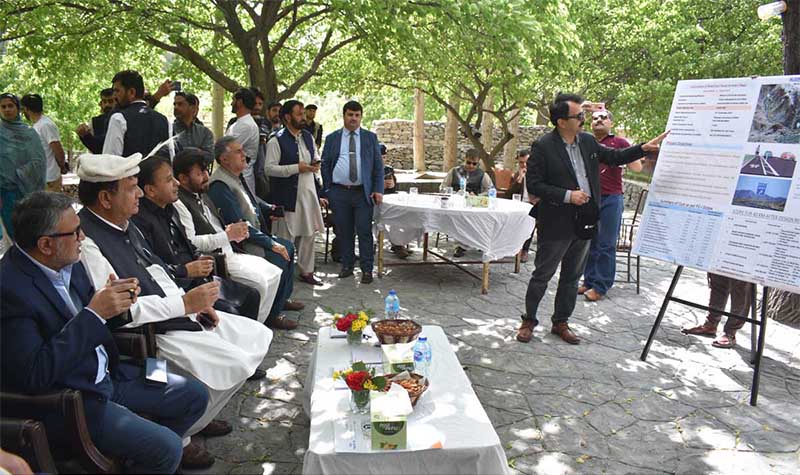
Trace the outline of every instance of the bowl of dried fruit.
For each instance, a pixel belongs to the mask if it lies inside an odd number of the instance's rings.
[[[416,340],[422,330],[422,326],[411,320],[405,319],[388,319],[373,322],[371,325],[381,344],[389,344],[408,343]]]
[[[404,388],[408,393],[412,406],[415,406],[417,402],[422,395],[429,387],[429,380],[416,373],[407,373],[409,378],[392,381],[399,373],[391,373],[383,375],[387,380],[387,384],[383,391],[388,391],[392,383],[398,384]]]

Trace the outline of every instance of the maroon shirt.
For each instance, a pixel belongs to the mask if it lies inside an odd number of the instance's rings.
[[[622,176],[624,166],[610,166],[601,162],[599,164],[601,191],[601,195],[614,195],[623,194]],[[630,147],[630,143],[626,139],[610,134],[603,138],[599,143],[607,147],[615,149],[620,149]]]

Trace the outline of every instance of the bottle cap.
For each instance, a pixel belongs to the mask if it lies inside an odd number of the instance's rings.
[[[422,342],[426,342],[427,341],[427,337],[420,336],[418,339]]]
[[[396,295],[396,291],[392,289],[392,290],[389,291],[389,295]]]

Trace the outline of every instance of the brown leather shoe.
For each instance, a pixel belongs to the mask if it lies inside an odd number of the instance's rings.
[[[282,330],[293,330],[298,327],[298,323],[295,321],[290,319],[284,315],[280,314],[273,318],[267,320],[266,324],[269,328],[273,329]]]
[[[199,436],[200,435],[207,437],[217,437],[226,435],[232,432],[233,428],[228,422],[221,420],[212,420],[208,425],[199,432]]]
[[[309,273],[307,274],[303,274],[299,275],[299,280],[308,284],[316,286],[323,285],[323,282],[316,278],[313,273]]]
[[[361,284],[371,284],[373,281],[373,276],[371,272],[367,273],[363,273],[361,279]]]
[[[586,300],[594,302],[604,299],[604,295],[599,293],[594,289],[589,289],[583,294],[586,299]]]
[[[577,292],[578,295],[583,295],[591,288],[584,286],[579,286]]]
[[[557,335],[564,341],[570,344],[575,345],[580,344],[580,338],[575,335],[569,327],[567,323],[558,323],[553,325],[551,329],[551,333]]]
[[[693,327],[689,327],[681,329],[681,333],[688,335],[695,335],[709,337],[715,337],[717,332],[716,326],[712,326],[705,324]]]
[[[210,467],[215,463],[215,458],[204,448],[198,443],[192,440],[190,444],[183,448],[183,453],[180,465],[182,469],[205,469]]]
[[[398,245],[392,245],[391,250],[398,258],[405,259],[410,255],[409,251],[404,247],[406,246]]]
[[[517,340],[524,343],[527,343],[531,341],[534,329],[537,323],[535,320],[528,320],[524,319],[518,330],[516,337]]]
[[[286,302],[284,306],[284,310],[291,311],[297,311],[301,310],[305,308],[305,304],[299,301],[294,301],[290,300]]]

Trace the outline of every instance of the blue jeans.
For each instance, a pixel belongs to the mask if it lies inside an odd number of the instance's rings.
[[[588,259],[584,275],[584,286],[593,289],[598,293],[604,296],[614,283],[616,268],[616,244],[620,229],[624,203],[624,195],[603,195],[601,199],[600,216],[597,236],[591,242]]]
[[[355,259],[355,247],[354,236],[358,235],[359,247],[359,260],[361,271],[372,274],[374,261],[374,244],[372,232],[373,205],[368,202],[364,194],[364,190],[360,188],[348,189],[334,184],[329,191],[329,199],[338,239],[340,243],[342,269],[353,269]]]
[[[264,249],[266,260],[281,269],[281,275],[278,289],[270,312],[268,317],[268,321],[278,316],[283,309],[287,301],[291,296],[293,292],[294,259],[295,251],[294,244],[287,240],[276,236],[271,236],[274,241],[284,246],[287,250],[289,257],[288,261],[278,254],[270,249]]]

